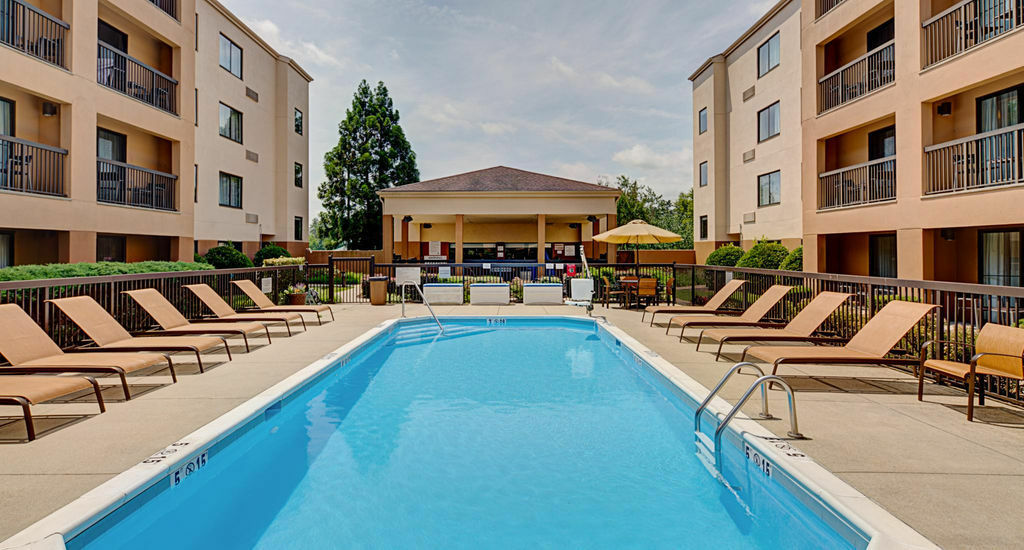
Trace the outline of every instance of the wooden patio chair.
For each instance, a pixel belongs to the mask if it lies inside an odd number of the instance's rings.
[[[925,359],[927,349],[938,344],[968,347],[966,343],[936,340],[927,342],[921,347],[918,389],[918,400],[922,402],[925,373],[930,370],[938,376],[947,376],[964,381],[967,385],[968,402],[967,421],[973,421],[974,405],[974,393],[977,388],[979,399],[979,405],[984,406],[984,385],[979,383],[985,377],[990,376],[1024,381],[1024,329],[995,324],[990,322],[983,326],[976,339],[974,347],[974,354],[967,363],[938,359]]]
[[[74,373],[117,375],[120,379],[125,399],[130,401],[131,395],[126,374],[159,366],[156,370],[169,369],[173,383],[177,378],[170,358],[167,354],[149,353],[98,352],[65,353],[22,308],[14,304],[0,305],[0,352],[12,366],[0,367],[0,374]]]
[[[245,345],[246,353],[250,351],[248,335],[259,332],[264,332],[268,340],[268,344],[272,343],[269,328],[264,324],[253,322],[234,322],[230,323],[212,322],[191,322],[183,315],[157,290],[151,288],[128,291],[123,292],[129,296],[160,326],[161,330],[152,332],[165,335],[201,335],[205,334],[233,336],[241,336]]]
[[[686,327],[729,326],[767,327],[780,327],[784,324],[780,322],[767,322],[762,320],[788,293],[793,287],[782,285],[774,285],[767,290],[753,303],[738,316],[686,315],[672,317],[666,327],[666,335],[675,324],[681,327],[679,341],[682,342]]]
[[[646,302],[649,306],[658,304],[658,283],[656,278],[642,278],[638,280],[635,296],[638,306]]]
[[[325,304],[315,305],[275,305],[252,280],[245,279],[231,281],[232,283],[246,295],[255,305],[259,312],[285,312],[308,313],[316,313],[318,324],[322,326],[321,312],[327,312],[331,314],[331,320],[334,321],[333,311],[330,306]]]
[[[213,289],[206,284],[183,285],[196,296],[214,315],[218,319],[225,322],[252,321],[258,321],[274,323],[283,323],[287,329],[288,335],[292,336],[291,321],[299,321],[305,331],[306,327],[304,318],[300,314],[292,312],[280,312],[275,314],[261,313],[238,313]],[[218,322],[214,319],[204,319],[203,321]]]
[[[624,299],[626,292],[623,288],[616,289],[606,276],[602,276],[603,285],[602,292],[603,301],[606,308],[608,308],[610,299],[615,295],[621,303]]]
[[[232,354],[225,338],[217,337],[189,336],[133,336],[90,296],[78,296],[47,301],[58,308],[80,328],[95,344],[96,348],[78,348],[83,350],[124,351],[190,352],[195,354],[200,372],[205,372],[201,357],[202,352],[223,346],[230,362]]]
[[[728,300],[730,296],[746,283],[746,281],[737,279],[733,279],[728,282],[714,295],[703,305],[697,306],[693,305],[685,306],[672,305],[668,306],[651,306],[646,308],[642,316],[641,323],[644,319],[644,316],[648,313],[652,314],[650,326],[653,326],[655,315],[660,313],[693,314],[705,313],[708,314],[729,314],[732,312],[720,310],[722,306]],[[736,315],[741,312],[735,312]]]
[[[880,310],[843,346],[749,346],[743,351],[742,362],[749,355],[773,364],[773,375],[782,364],[830,364],[863,365],[884,364],[917,366],[918,358],[894,358],[886,357],[905,335],[927,315],[939,306],[930,304],[895,300],[888,303]]]
[[[31,409],[32,405],[72,395],[85,390],[93,390],[101,413],[106,411],[100,387],[94,379],[86,376],[78,377],[37,375],[31,376],[1,375],[0,380],[0,404],[21,406],[27,433],[27,439],[31,441],[37,439]]]
[[[796,315],[788,324],[780,328],[715,328],[703,330],[698,339],[696,350],[698,351],[704,338],[719,342],[715,360],[720,360],[723,344],[741,341],[751,342],[792,341],[800,341],[821,343],[830,342],[845,342],[844,339],[812,336],[819,328],[851,295],[847,293],[829,292],[821,292]]]

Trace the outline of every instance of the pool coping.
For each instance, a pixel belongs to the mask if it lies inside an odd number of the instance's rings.
[[[30,549],[35,550],[64,550],[66,541],[80,534],[118,508],[158,483],[176,470],[290,396],[302,390],[330,369],[343,367],[351,356],[373,341],[390,333],[398,325],[429,321],[430,317],[410,317],[384,321],[196,430],[91,490],[4,541],[0,542],[0,550]],[[811,459],[795,460],[767,441],[778,441],[777,436],[741,412],[731,423],[727,433],[754,448],[763,456],[782,468],[783,472],[866,536],[869,549],[906,548],[939,548],[922,535]],[[603,318],[582,318],[578,316],[553,315],[549,316],[516,316],[515,319],[593,321],[628,348],[633,354],[698,403],[706,396],[709,390],[633,337]],[[732,406],[719,396],[708,405],[709,413],[721,419]],[[447,317],[454,320],[502,318],[501,315]]]

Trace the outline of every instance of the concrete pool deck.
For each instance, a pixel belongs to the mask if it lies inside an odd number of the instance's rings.
[[[822,465],[942,547],[1006,548],[1018,545],[1024,534],[1019,512],[1024,508],[1024,410],[990,401],[976,412],[976,423],[966,423],[964,393],[928,383],[925,403],[916,401],[916,381],[907,374],[880,367],[783,367],[782,372],[796,388],[801,431],[811,439],[792,443]],[[25,436],[22,422],[4,420],[18,415],[18,409],[0,406],[0,444],[0,465],[0,537],[1,541],[245,401],[383,321],[400,317],[400,306],[334,305],[337,321],[288,338],[276,333],[273,345],[242,354],[202,375],[181,355],[178,385],[170,385],[165,374],[130,378],[139,393],[154,385],[164,385],[124,403],[114,379],[104,379],[109,412],[97,416],[94,402],[39,406],[38,415],[83,415],[84,421],[49,430],[47,426],[65,419],[39,419],[40,439],[29,444],[17,442]],[[594,313],[607,319],[707,387],[713,386],[732,362],[715,362],[713,353],[694,351],[695,346],[640,322],[639,312],[597,308]],[[569,306],[512,306],[435,306],[438,315],[583,315],[583,309]],[[783,393],[771,392],[772,411],[783,419],[759,422],[782,437],[788,429]],[[734,402],[753,378],[739,374],[726,386],[722,397]],[[423,306],[408,306],[409,317],[427,313]],[[753,416],[759,406],[753,399],[745,410]]]

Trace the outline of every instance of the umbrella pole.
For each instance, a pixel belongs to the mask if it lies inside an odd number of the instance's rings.
[[[639,236],[634,246],[635,271],[638,280],[640,276],[639,263],[639,250],[638,246],[639,242]]]

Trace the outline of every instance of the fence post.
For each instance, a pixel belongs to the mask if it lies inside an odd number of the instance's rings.
[[[693,265],[691,268],[691,277],[690,275],[691,283],[691,295],[690,305],[696,305],[696,284],[697,266]]]
[[[329,254],[328,257],[327,281],[328,287],[328,299],[329,303],[334,304],[335,300],[334,261],[333,254]]]
[[[369,274],[371,277],[375,276],[375,271],[376,265],[374,256],[370,256],[369,259]]]

